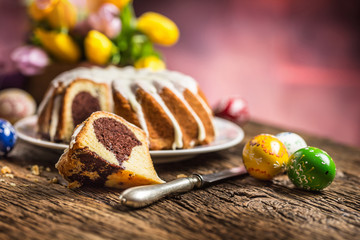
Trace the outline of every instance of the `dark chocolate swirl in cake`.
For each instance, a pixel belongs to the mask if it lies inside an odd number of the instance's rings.
[[[109,118],[100,118],[95,120],[93,125],[96,136],[99,142],[103,144],[106,148],[108,150],[114,153],[120,165],[123,161],[127,160],[133,148],[134,147],[142,144],[130,130],[123,124],[113,119]]]
[[[97,98],[92,96],[89,92],[82,91],[75,96],[72,103],[72,115],[74,126],[76,126],[81,123],[94,112],[97,111],[101,110],[99,102]]]

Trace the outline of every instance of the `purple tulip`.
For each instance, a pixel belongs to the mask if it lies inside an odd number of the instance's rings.
[[[116,37],[120,32],[121,30],[121,21],[119,17],[119,12],[118,8],[114,5],[109,3],[106,3],[101,6],[97,12],[90,15],[88,19],[89,24],[93,29],[101,32],[105,34],[107,37],[112,38]]]
[[[41,72],[45,66],[46,67],[49,63],[49,59],[45,51],[40,48],[32,46],[23,46],[17,48],[13,51],[11,55],[11,59],[16,65],[16,66],[22,74],[28,76],[35,75]]]

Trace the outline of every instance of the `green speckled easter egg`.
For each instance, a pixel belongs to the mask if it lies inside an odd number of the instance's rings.
[[[324,151],[320,149],[313,147],[306,147],[301,149],[300,149],[290,156],[287,166],[288,176],[295,186],[308,190],[315,191],[319,191],[323,189],[331,184],[335,177],[336,171],[336,167],[334,162],[330,156]]]

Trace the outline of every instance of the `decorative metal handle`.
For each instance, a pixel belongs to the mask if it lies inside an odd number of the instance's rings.
[[[196,174],[192,175],[192,176],[171,181],[167,183],[155,185],[146,186],[142,186],[130,188],[121,193],[119,197],[120,199],[121,205],[134,208],[138,208],[147,206],[164,197],[173,193],[187,192],[191,190],[196,187],[202,187],[202,180],[200,176]]]

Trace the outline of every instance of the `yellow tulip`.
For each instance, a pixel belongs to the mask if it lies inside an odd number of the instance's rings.
[[[85,44],[85,53],[88,60],[96,64],[103,65],[107,63],[108,63],[112,53],[113,47],[113,43],[103,34],[98,31],[94,30],[90,30],[85,39],[84,46]]]
[[[40,41],[46,50],[59,60],[67,62],[75,62],[79,60],[81,56],[80,50],[78,46],[68,34],[55,32],[56,31],[46,31],[42,29],[36,29],[35,32],[36,36],[40,39]]]
[[[146,57],[140,58],[140,59],[136,61],[134,65],[136,69],[143,68],[150,68],[151,70],[156,71],[162,70],[166,68],[165,64],[162,60],[155,56],[148,56]]]
[[[30,5],[28,10],[29,14],[33,19],[38,21],[43,19],[53,10],[55,5],[57,4],[59,0],[49,0],[46,2],[41,4],[37,1],[33,1]]]
[[[103,3],[109,3],[113,4],[119,8],[120,10],[130,2],[132,1],[130,0],[103,0]]]
[[[56,4],[51,12],[47,15],[47,19],[50,25],[54,28],[66,28],[70,29],[74,27],[76,23],[77,13],[76,7],[71,3],[67,0],[59,0],[57,4]]]
[[[168,46],[172,45],[176,43],[179,37],[179,32],[178,28],[175,23],[168,18],[160,14],[152,12],[147,12],[138,18],[137,27],[140,31],[144,33],[149,37],[152,42],[163,45]]]

